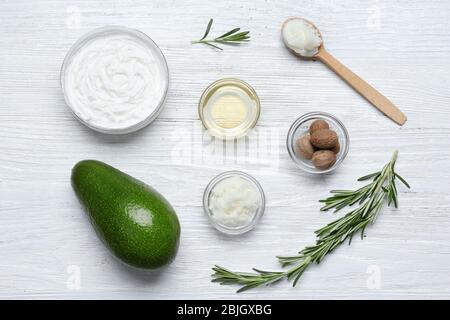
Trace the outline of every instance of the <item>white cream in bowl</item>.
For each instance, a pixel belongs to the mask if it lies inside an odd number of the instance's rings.
[[[139,129],[154,120],[159,113],[165,98],[168,86],[168,70],[166,61],[160,50],[152,40],[139,31],[121,27],[106,27],[94,31],[78,41],[69,52],[63,65],[61,77],[64,94],[67,103],[78,118],[85,124],[93,129],[107,133],[128,133]]]

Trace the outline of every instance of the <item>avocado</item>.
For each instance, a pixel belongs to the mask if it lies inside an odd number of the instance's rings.
[[[151,269],[158,268],[171,262],[177,253],[180,233],[180,225],[175,211],[166,199],[154,189],[142,182],[102,162],[94,160],[84,160],[79,162],[73,167],[71,178],[72,186],[78,198],[83,205],[98,235],[115,256],[127,264],[138,268]]]

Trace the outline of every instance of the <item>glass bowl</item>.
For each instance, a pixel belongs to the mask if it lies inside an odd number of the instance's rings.
[[[259,118],[261,109],[260,100],[256,92],[248,83],[236,78],[224,78],[214,82],[205,89],[200,98],[198,106],[199,116],[204,126],[211,135],[225,140],[237,138],[244,136],[255,126]],[[227,126],[222,126],[217,122],[212,113],[212,107],[214,102],[224,96],[233,97],[240,100],[246,109],[245,118],[240,121],[237,125]]]
[[[146,126],[155,120],[162,110],[167,96],[169,84],[169,71],[167,62],[161,50],[151,38],[144,33],[138,30],[121,26],[108,26],[95,29],[84,35],[75,42],[69,50],[64,59],[60,72],[60,83],[66,104],[67,104],[75,117],[86,126],[98,132],[109,134],[125,134],[134,132]],[[71,105],[71,102],[68,96],[66,85],[66,70],[73,58],[82,47],[91,41],[113,33],[125,34],[133,37],[142,42],[150,48],[159,62],[161,69],[161,73],[164,82],[163,87],[163,93],[156,107],[152,106],[153,111],[139,122],[122,128],[109,128],[97,126],[89,123],[76,113]]]
[[[288,132],[287,137],[286,144],[289,155],[299,168],[309,173],[316,174],[322,174],[331,172],[337,168],[343,162],[347,155],[349,147],[349,136],[345,127],[341,121],[332,115],[324,112],[310,112],[298,118],[291,126]],[[314,120],[325,120],[329,125],[331,130],[334,130],[338,135],[340,146],[340,150],[336,157],[336,161],[333,166],[325,170],[317,169],[313,164],[311,160],[304,159],[297,154],[295,143],[297,139],[305,135],[309,134],[309,127]]]
[[[231,235],[236,235],[245,233],[249,231],[254,228],[264,213],[265,209],[265,197],[264,192],[261,186],[257,180],[248,174],[240,171],[229,171],[222,173],[212,179],[207,186],[204,192],[203,199],[203,206],[204,212],[211,224],[219,231],[226,234]],[[260,204],[258,209],[252,219],[248,224],[242,226],[236,227],[230,227],[219,223],[212,217],[212,213],[209,207],[209,199],[211,195],[212,190],[219,182],[231,177],[235,177],[236,176],[240,177],[248,181],[255,186],[258,190],[260,194]]]

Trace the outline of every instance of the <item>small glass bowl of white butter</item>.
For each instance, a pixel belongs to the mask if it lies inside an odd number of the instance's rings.
[[[231,235],[235,235],[242,234],[249,231],[254,228],[264,213],[265,207],[265,197],[263,189],[257,180],[251,176],[241,171],[227,171],[213,178],[207,186],[204,192],[203,199],[203,205],[204,211],[211,224],[218,230],[223,233]]]
[[[169,82],[169,74],[167,62],[162,52],[153,40],[141,31],[121,26],[109,26],[96,29],[86,34],[73,44],[66,56],[61,69],[60,80],[65,101],[77,119],[91,129],[108,134],[125,134],[139,130],[154,121],[162,110],[168,90]]]

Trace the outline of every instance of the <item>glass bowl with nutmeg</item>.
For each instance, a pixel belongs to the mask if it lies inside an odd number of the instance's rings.
[[[347,130],[341,121],[332,115],[324,112],[311,112],[302,116],[295,121],[290,128],[287,137],[287,146],[288,152],[293,161],[302,169],[307,172],[315,174],[327,173],[336,169],[343,161],[348,153],[349,143],[349,138]]]

